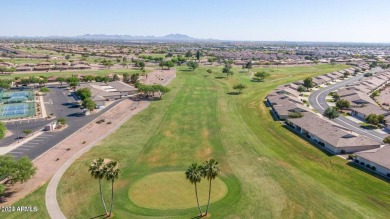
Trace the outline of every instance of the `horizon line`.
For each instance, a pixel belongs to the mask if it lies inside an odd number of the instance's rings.
[[[230,39],[226,39],[204,38],[199,38],[190,36],[186,34],[174,33],[157,36],[155,35],[142,35],[120,34],[114,34],[94,33],[85,33],[87,34],[75,35],[50,35],[42,36],[44,35],[39,36],[35,35],[33,36],[19,35],[4,35],[0,36],[0,38],[21,38],[19,39],[28,38],[61,38],[59,37],[68,38],[75,38],[82,37],[88,35],[95,35],[116,36],[120,36],[143,37],[149,37],[162,38],[171,35],[180,35],[189,37],[193,40],[204,41],[209,41],[232,42],[275,42],[298,43],[335,43],[366,44],[390,44],[390,42],[379,42],[357,41],[326,41],[304,40],[248,40],[242,39],[238,40]],[[105,40],[104,38],[100,40]],[[95,39],[98,40],[100,39]],[[108,40],[110,39],[105,39]]]

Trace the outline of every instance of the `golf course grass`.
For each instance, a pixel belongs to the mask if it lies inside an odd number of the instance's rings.
[[[98,181],[89,175],[88,166],[97,156],[120,161],[122,173],[115,183],[113,218],[192,218],[198,214],[194,192],[189,191],[185,200],[187,208],[183,208],[178,205],[169,207],[138,205],[137,197],[132,197],[132,191],[141,180],[149,184],[154,183],[153,176],[160,173],[175,172],[182,174],[183,180],[173,187],[166,184],[171,191],[193,186],[184,177],[185,170],[193,162],[201,163],[210,158],[214,158],[220,162],[221,173],[218,178],[226,185],[227,193],[223,198],[211,204],[209,211],[212,218],[387,218],[390,213],[390,183],[348,164],[346,160],[325,153],[288,130],[281,123],[274,121],[268,109],[263,102],[267,94],[279,85],[301,80],[306,77],[319,75],[345,68],[346,66],[317,65],[305,67],[288,67],[252,69],[252,72],[264,70],[270,72],[271,76],[263,82],[252,82],[250,78],[251,72],[236,68],[232,77],[227,78],[221,73],[221,68],[213,67],[213,73],[207,74],[205,66],[192,71],[184,67],[177,67],[177,78],[169,85],[171,92],[165,95],[161,101],[155,101],[146,109],[129,120],[119,129],[73,163],[62,178],[57,193],[61,209],[68,218],[91,218],[102,214],[103,210],[100,202]],[[234,95],[232,87],[238,83],[243,83],[248,87],[239,95]],[[108,203],[110,199],[111,183],[103,180],[103,191]],[[143,202],[159,202],[163,205],[169,205],[151,195],[144,197]],[[44,198],[44,191],[38,190],[31,196]],[[27,218],[43,218],[30,213]],[[163,197],[168,201],[175,201],[175,197]],[[23,202],[27,202],[32,199],[28,197]],[[203,211],[205,202],[201,200]],[[219,183],[215,180],[213,186]]]
[[[183,209],[197,207],[194,197],[194,186],[186,182],[183,172],[174,171],[176,172],[163,172],[157,173],[144,177],[132,185],[129,190],[129,199],[138,206],[146,208],[165,210],[172,209]],[[227,187],[222,180],[217,177],[212,186],[212,197],[210,203],[215,202],[223,198],[227,192]],[[208,181],[204,180],[198,183],[198,193],[200,205],[207,203],[208,195]]]

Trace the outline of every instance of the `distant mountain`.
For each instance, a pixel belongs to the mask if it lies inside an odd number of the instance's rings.
[[[171,34],[164,36],[160,37],[152,36],[142,36],[122,35],[115,35],[95,34],[86,34],[79,36],[71,37],[69,38],[78,39],[99,40],[120,40],[141,41],[204,41],[203,39],[199,39],[191,37],[187,35],[181,34]],[[207,40],[210,41],[210,39]]]
[[[187,35],[181,34],[170,34],[163,36],[159,37],[155,36],[144,36],[122,35],[117,35],[95,34],[84,34],[86,35],[74,36],[40,36],[30,37],[22,36],[0,37],[0,39],[23,39],[46,40],[59,40],[57,39],[66,40],[98,40],[121,41],[149,41],[154,42],[173,41],[187,42],[208,41],[206,42],[213,41],[220,41],[213,39],[200,39],[191,37]]]

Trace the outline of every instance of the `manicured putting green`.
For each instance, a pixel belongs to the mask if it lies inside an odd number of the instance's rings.
[[[132,202],[141,207],[161,210],[178,209],[183,209],[195,207],[197,206],[196,202],[194,186],[187,181],[183,172],[160,172],[162,173],[157,173],[146,176],[135,182],[130,188],[128,194]],[[226,184],[221,179],[217,178],[212,181],[211,202],[215,202],[221,199],[226,195],[228,190]],[[203,180],[198,185],[198,192],[200,205],[206,205],[208,197],[208,180]]]

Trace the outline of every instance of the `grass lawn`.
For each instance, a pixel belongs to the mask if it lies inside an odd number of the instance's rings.
[[[293,82],[308,77],[342,69],[344,66],[317,65],[308,69],[304,67],[264,68],[273,75],[264,82],[250,82],[250,73],[236,69],[233,77],[226,79],[217,68],[213,67],[214,73],[209,75],[203,67],[189,72],[186,67],[179,67],[177,77],[170,86],[171,92],[165,95],[163,100],[154,102],[145,110],[128,121],[118,130],[75,162],[67,171],[61,181],[57,196],[62,210],[68,218],[90,218],[102,214],[98,190],[98,182],[87,173],[89,163],[98,156],[118,160],[123,172],[115,186],[114,218],[189,218],[197,215],[197,208],[163,210],[140,207],[129,198],[129,190],[141,180],[147,179],[157,173],[165,173],[175,171],[184,172],[187,166],[194,161],[201,162],[211,157],[220,161],[222,172],[220,178],[229,190],[224,198],[210,205],[210,214],[214,218],[386,218],[390,213],[390,184],[348,164],[347,161],[335,156],[329,156],[273,120],[268,109],[263,102],[266,95],[278,85]],[[244,83],[247,87],[241,95],[229,95],[235,83]],[[189,192],[185,202],[193,207],[196,202],[194,195]],[[110,183],[104,182],[104,191],[108,200],[110,192]],[[39,190],[32,195],[44,197],[44,191]],[[185,186],[178,181],[175,189],[180,190]],[[150,195],[150,202],[159,197]]]
[[[166,58],[164,57],[168,54],[163,53],[165,54],[161,54],[149,53],[145,53],[137,55],[140,56],[150,56],[154,58],[161,58],[159,57]]]
[[[372,130],[380,128],[379,127],[375,125],[363,122],[359,123],[360,127],[363,127],[361,128]]]
[[[0,218],[9,219],[17,219],[40,218],[50,218],[48,213],[46,209],[45,200],[44,198],[46,189],[47,187],[47,183],[41,187],[37,190],[23,199],[11,205],[15,207],[15,208],[24,206],[27,207],[37,207],[37,211],[35,212],[0,212]]]

